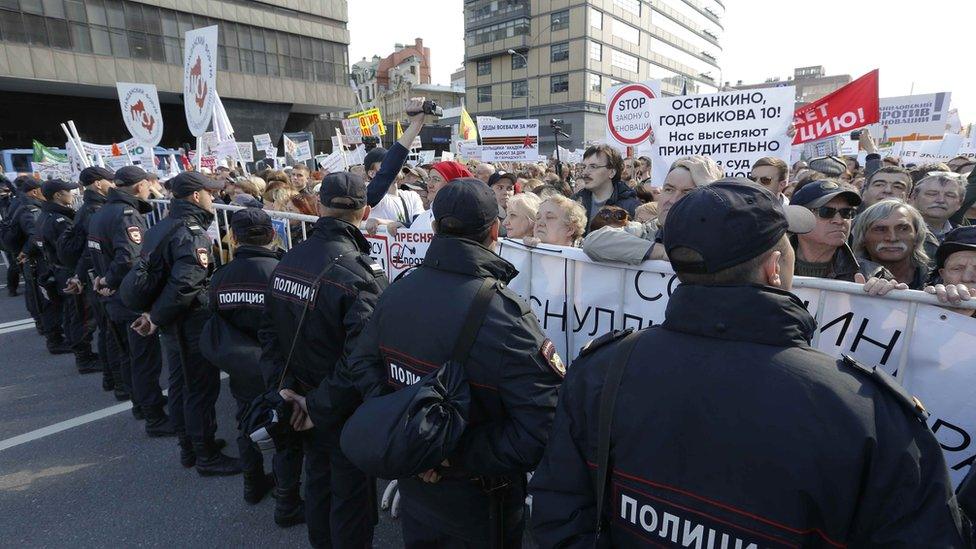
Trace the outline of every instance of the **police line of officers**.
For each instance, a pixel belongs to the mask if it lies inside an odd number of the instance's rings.
[[[924,410],[878,370],[829,357],[809,347],[816,324],[790,289],[794,259],[788,235],[811,230],[810,210],[783,205],[769,191],[743,180],[722,181],[690,192],[669,215],[664,244],[681,282],[671,298],[663,327],[607,334],[587,346],[568,374],[527,302],[506,286],[518,271],[494,252],[500,226],[494,193],[477,179],[455,179],[437,193],[432,205],[434,237],[423,265],[390,286],[358,227],[369,215],[365,182],[356,174],[329,174],[321,183],[319,217],[307,239],[283,255],[266,212],[248,207],[229,219],[235,259],[215,272],[209,228],[214,219],[213,199],[221,184],[195,172],[184,172],[168,182],[173,197],[166,217],[147,227],[149,183],[140,167],[125,167],[114,173],[96,167],[83,170],[84,203],[77,213],[69,205],[73,183],[18,179],[18,197],[10,219],[27,240],[18,253],[32,280],[55,281],[27,300],[53,350],[71,347],[82,371],[104,369],[104,387],[130,399],[149,436],[178,436],[180,463],[205,475],[244,474],[244,499],[254,504],[274,489],[276,523],[285,526],[306,521],[313,547],[371,546],[376,517],[375,483],[345,457],[338,442],[343,424],[361,402],[402,388],[448,362],[468,309],[484,278],[493,282],[491,303],[464,368],[471,388],[470,416],[458,448],[438,467],[399,482],[403,539],[406,547],[521,546],[525,522],[526,473],[537,470],[532,482],[534,539],[543,547],[674,545],[720,547],[880,545],[962,547],[969,541],[938,444],[926,425]],[[277,387],[293,407],[294,435],[276,445],[272,475],[266,474],[261,453],[242,431],[236,460],[220,452],[214,407],[220,390],[219,367],[227,371],[240,416],[261,393]],[[249,371],[227,364],[244,349],[260,357]],[[622,365],[610,400],[602,396],[615,362]],[[168,403],[158,384],[164,359],[169,371]],[[94,326],[98,326],[97,356],[84,349]],[[306,489],[299,495],[303,462]]]

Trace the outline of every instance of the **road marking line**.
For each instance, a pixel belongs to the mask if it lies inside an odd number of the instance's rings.
[[[0,329],[12,326],[30,323],[34,323],[32,318],[26,318],[24,319],[18,320],[4,323],[0,323]]]
[[[96,421],[132,409],[132,401],[128,401],[73,418],[0,441],[0,451],[8,449]],[[221,372],[220,380],[228,379],[227,373]],[[162,394],[168,394],[168,390],[164,390]]]
[[[29,323],[31,324],[26,324],[12,327],[4,328],[0,329],[0,335],[29,329],[33,327],[33,323]]]

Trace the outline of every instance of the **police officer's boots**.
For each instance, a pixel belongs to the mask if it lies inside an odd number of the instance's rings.
[[[196,459],[195,463],[198,474],[202,476],[228,476],[242,473],[240,462],[238,459],[223,454],[214,440],[210,439],[203,442],[193,442],[193,449]]]
[[[102,367],[99,363],[99,357],[89,349],[83,349],[83,350],[75,352],[75,363],[79,374],[87,374],[102,371]]]
[[[244,485],[244,500],[249,504],[258,504],[274,486],[273,476],[265,473],[262,466],[243,471]]]
[[[145,419],[145,431],[149,437],[162,437],[175,436],[176,432],[168,417],[163,410],[162,406],[152,406],[141,409]]]
[[[114,391],[116,386],[112,374],[111,370],[106,363],[102,363],[100,366],[102,369],[103,374],[102,379],[102,387],[103,391]]]
[[[47,334],[47,340],[46,345],[49,353],[56,355],[73,353],[73,350],[71,346],[64,338],[62,334],[59,333]]]
[[[184,434],[179,434],[180,460],[181,465],[185,468],[193,467],[196,463],[196,455],[194,451],[192,442],[190,438]]]
[[[280,489],[276,486],[274,489],[274,496],[276,499],[274,515],[274,521],[280,527],[285,528],[296,525],[301,524],[305,522],[305,508],[304,503],[299,494],[300,484],[296,482],[296,485],[287,489]]]

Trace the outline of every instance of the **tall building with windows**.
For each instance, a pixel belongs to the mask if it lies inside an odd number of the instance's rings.
[[[106,143],[128,139],[118,103],[115,82],[154,83],[158,89],[166,128],[161,145],[172,147],[191,140],[185,122],[180,95],[182,91],[183,35],[188,30],[217,24],[219,49],[217,87],[238,136],[244,141],[256,133],[271,133],[276,140],[283,131],[317,131],[327,141],[331,132],[320,126],[332,125],[322,116],[351,110],[356,102],[349,84],[347,9],[346,0],[0,0],[0,139],[0,148],[29,147],[33,138],[55,146],[66,142],[58,124],[72,118],[84,140]]]
[[[605,92],[611,85],[658,78],[664,95],[716,92],[721,81],[720,56],[724,0],[464,0],[466,108],[470,113],[508,118],[537,118],[541,120],[540,140],[543,154],[550,154],[555,141],[547,126],[551,117],[564,119],[564,131],[570,135],[569,148],[605,139]]]

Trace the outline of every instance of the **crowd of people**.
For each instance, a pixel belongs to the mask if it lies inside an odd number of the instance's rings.
[[[521,546],[527,493],[533,493],[533,533],[544,547],[675,543],[683,522],[682,540],[743,546],[816,543],[962,546],[969,539],[932,434],[875,369],[821,355],[809,347],[814,321],[789,291],[793,275],[857,282],[871,296],[910,289],[925,290],[957,314],[974,315],[959,303],[976,297],[976,161],[962,156],[944,164],[905,166],[896,158],[882,158],[868,131],[861,134],[867,161],[830,156],[793,164],[769,156],[754,163],[749,179],[728,178],[708,156],[676,160],[663,182],[652,181],[650,158],[625,158],[611,145],[589,145],[579,163],[406,162],[425,121],[422,97],[409,101],[410,124],[388,150],[376,147],[347,172],[323,173],[299,164],[249,175],[224,167],[182,173],[162,182],[137,166],[83,169],[77,181],[38,180],[28,174],[0,183],[0,236],[8,265],[8,293],[17,296],[23,275],[25,304],[52,354],[73,353],[79,374],[102,372],[102,388],[127,401],[149,437],[175,437],[180,464],[205,476],[243,474],[243,499],[252,505],[274,494],[274,521],[282,528],[306,522],[312,546],[370,546],[376,519],[375,481],[345,454],[343,426],[368,400],[385,398],[452,366],[463,367],[470,392],[463,404],[465,427],[432,466],[400,480],[402,536],[407,547]],[[585,348],[569,372],[525,300],[505,286],[518,272],[494,251],[501,237],[530,247],[579,246],[592,260],[637,264],[649,259],[670,261],[681,281],[662,329],[606,333]],[[366,235],[382,228],[392,234],[408,228],[436,234],[422,266],[393,283],[370,257]],[[227,372],[240,423],[236,458],[226,454],[216,432],[220,369]],[[291,430],[275,435],[270,474],[252,424],[260,403],[271,403]],[[287,252],[268,211],[300,213],[318,218],[310,228],[293,219]],[[481,328],[468,335],[469,307],[489,290]],[[222,224],[214,214],[217,203],[241,206]],[[456,342],[471,337],[471,351],[458,356]],[[215,246],[208,228],[215,224],[226,246]],[[617,415],[604,385],[620,393]],[[168,397],[160,389],[163,363],[168,371]],[[168,199],[166,210],[152,207],[151,198]],[[755,386],[776,394],[774,402],[755,392]],[[752,307],[768,312],[759,326]],[[384,434],[362,432],[359,441]],[[753,439],[769,427],[764,443]]]

